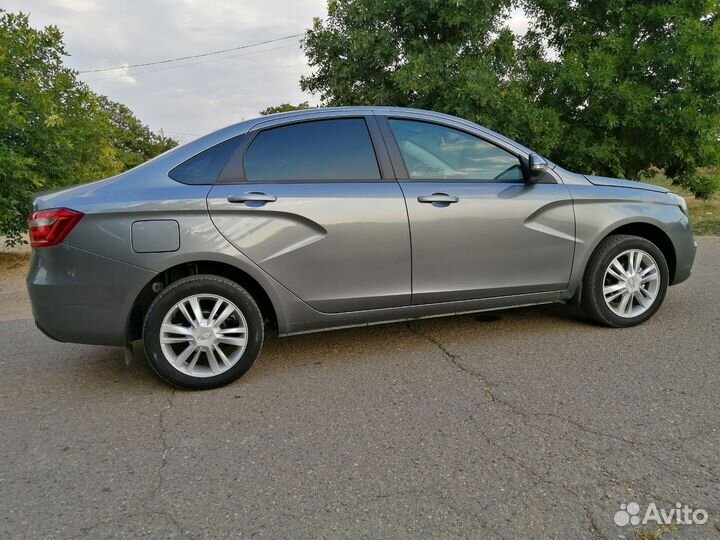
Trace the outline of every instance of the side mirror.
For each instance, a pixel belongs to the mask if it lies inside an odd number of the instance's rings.
[[[534,181],[534,178],[536,178],[549,168],[549,164],[547,160],[538,154],[532,153],[529,157],[530,181]]]

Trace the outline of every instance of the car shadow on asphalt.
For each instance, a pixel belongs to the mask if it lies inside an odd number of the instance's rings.
[[[549,305],[426,319],[338,330],[280,338],[272,331],[268,331],[262,353],[254,366],[240,381],[250,383],[270,377],[277,377],[279,372],[302,368],[336,367],[383,362],[389,350],[410,360],[429,344],[418,337],[418,329],[429,336],[450,336],[454,339],[474,339],[477,333],[478,347],[488,345],[488,341],[511,339],[520,327],[524,332],[568,331],[572,328],[585,327],[592,324],[574,307],[562,305]],[[68,392],[77,392],[86,395],[95,393],[104,394],[115,392],[144,394],[169,387],[157,377],[148,365],[141,341],[133,343],[134,355],[126,363],[125,350],[114,347],[99,347],[56,343],[43,336],[47,343],[39,344],[51,358],[51,368],[44,374],[61,382]]]
[[[596,326],[575,307],[563,305],[546,305],[517,309],[510,309],[425,319],[345,329],[279,338],[273,333],[267,336],[261,356],[253,367],[242,379],[247,381],[276,376],[278,372],[299,368],[325,367],[352,363],[381,362],[391,352],[410,358],[427,348],[428,342],[418,336],[418,329],[426,336],[450,336],[454,339],[477,339],[478,347],[488,346],[488,340],[499,341],[510,339],[522,328],[527,332],[570,331],[579,327],[585,328]]]

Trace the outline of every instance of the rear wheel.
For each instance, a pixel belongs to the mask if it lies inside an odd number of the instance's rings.
[[[590,259],[583,281],[582,307],[587,314],[601,324],[613,327],[625,327],[637,325],[652,317],[663,302],[669,281],[669,273],[666,260],[659,248],[646,239],[629,235],[614,235],[603,240]]]
[[[143,338],[148,361],[155,372],[165,381],[175,386],[194,389],[217,388],[240,378],[252,365],[258,356],[263,342],[263,320],[259,309],[253,298],[239,285],[225,278],[212,275],[195,275],[178,280],[160,292],[151,305],[146,315],[143,331]]]

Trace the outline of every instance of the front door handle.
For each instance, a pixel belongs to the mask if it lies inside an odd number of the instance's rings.
[[[422,195],[417,197],[418,202],[423,203],[430,203],[434,204],[447,205],[458,202],[459,198],[455,196],[449,195],[445,193],[434,193],[431,195]]]
[[[266,203],[271,202],[275,202],[277,199],[277,197],[273,195],[268,195],[264,193],[260,192],[248,192],[242,195],[229,195],[227,198],[228,202],[233,203],[258,202]]]

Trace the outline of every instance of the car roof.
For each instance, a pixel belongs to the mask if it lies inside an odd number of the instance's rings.
[[[503,142],[527,154],[534,152],[520,143],[488,128],[465,119],[436,111],[414,108],[391,106],[341,106],[339,107],[317,107],[277,113],[260,117],[242,122],[231,127],[242,127],[249,130],[261,124],[282,123],[278,121],[287,119],[292,120],[299,120],[303,118],[322,117],[332,118],[334,112],[341,116],[345,116],[352,113],[365,114],[377,114],[388,116],[395,114],[429,120],[442,120],[482,132]]]
[[[264,123],[269,120],[278,120],[288,118],[298,118],[315,116],[320,114],[331,117],[333,112],[341,116],[345,116],[352,113],[365,114],[378,114],[390,116],[391,114],[414,115],[425,117],[429,116],[468,124],[477,127],[483,127],[474,123],[456,116],[430,110],[416,108],[392,106],[339,106],[335,107],[316,107],[276,113],[259,117],[242,122],[236,125],[242,125]]]
[[[313,107],[276,113],[260,117],[259,119],[272,118],[281,118],[291,116],[296,116],[311,115],[317,112],[328,112],[326,113],[338,112],[342,113],[355,112],[365,114],[376,112],[387,113],[385,114],[414,112],[422,114],[430,114],[444,116],[450,118],[457,118],[450,115],[423,109],[405,107],[389,106],[338,106],[334,107]]]
[[[222,128],[176,147],[131,170],[154,168],[167,170],[197,154],[228,139],[244,134],[252,130],[283,124],[287,122],[317,119],[325,119],[350,116],[354,114],[391,116],[395,114],[408,118],[429,121],[436,120],[454,127],[485,135],[504,146],[513,148],[518,151],[529,155],[532,151],[517,142],[487,128],[464,119],[439,112],[414,108],[379,106],[347,106],[345,107],[318,107],[278,113],[246,120]]]

